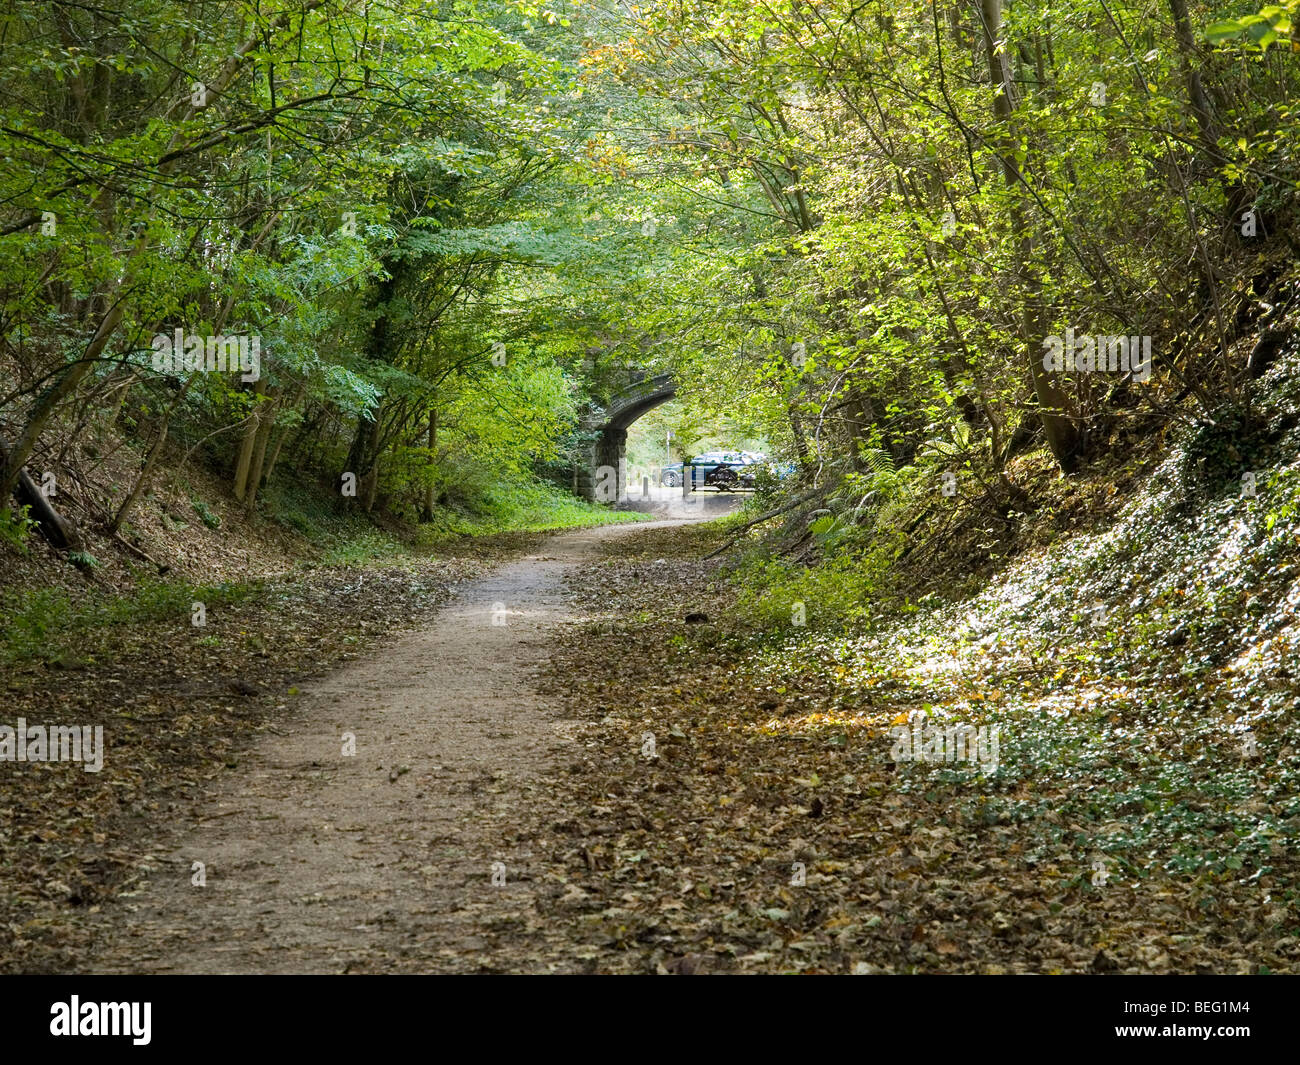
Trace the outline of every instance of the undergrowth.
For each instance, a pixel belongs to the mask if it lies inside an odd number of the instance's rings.
[[[96,642],[93,637],[118,628],[172,620],[179,615],[190,615],[194,603],[202,603],[207,607],[238,603],[257,593],[261,585],[257,582],[199,585],[146,579],[125,596],[108,589],[91,589],[78,596],[59,586],[7,592],[0,599],[0,662],[10,666],[32,661],[62,662],[75,660]]]

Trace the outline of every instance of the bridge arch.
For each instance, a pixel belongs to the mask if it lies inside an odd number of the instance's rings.
[[[576,485],[579,494],[592,501],[611,501],[609,489],[617,485],[613,499],[624,499],[627,493],[626,470],[626,453],[627,431],[632,424],[650,410],[674,398],[677,393],[677,384],[672,375],[665,373],[656,375],[643,375],[622,388],[611,397],[603,412],[590,414],[584,421],[584,427],[599,433],[576,472]],[[615,472],[601,476],[602,467]]]

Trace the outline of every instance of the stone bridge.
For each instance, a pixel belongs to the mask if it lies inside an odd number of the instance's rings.
[[[592,501],[613,502],[626,497],[626,444],[628,428],[648,411],[672,399],[676,394],[676,383],[671,374],[652,375],[642,372],[633,372],[631,381],[612,395],[603,411],[591,411],[582,421],[583,428],[600,434],[593,442],[576,472],[575,482],[578,494]]]

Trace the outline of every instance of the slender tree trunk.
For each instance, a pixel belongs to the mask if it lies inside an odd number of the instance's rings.
[[[198,374],[191,374],[182,387],[180,392],[162,420],[157,437],[130,492],[109,524],[108,529],[109,533],[116,533],[124,522],[150,481],[154,469],[161,455],[168,436],[170,421],[175,412],[180,406]]]
[[[377,494],[380,471],[380,460],[379,445],[382,428],[383,405],[382,400],[370,427],[365,452],[369,457],[369,465],[364,477],[364,508],[368,514],[372,511]]]
[[[1070,400],[1057,375],[1043,366],[1040,343],[1047,334],[1048,316],[1033,263],[1034,242],[1031,228],[1021,205],[1023,198],[1019,189],[1022,179],[1009,142],[1005,142],[998,154],[1007,185],[1012,189],[1011,225],[1014,231],[1022,234],[1020,259],[1025,275],[1026,294],[1022,317],[1022,328],[1028,351],[1028,366],[1038,402],[1039,415],[1049,447],[1063,472],[1070,473],[1078,469],[1081,460],[1082,440]],[[980,0],[982,29],[991,83],[996,90],[993,102],[993,116],[1007,134],[1016,104],[1016,89],[1002,35],[1002,0]]]
[[[261,481],[269,439],[274,425],[277,403],[272,398],[264,405],[259,417],[259,424],[247,479],[244,503],[246,510],[253,511]]]
[[[787,403],[787,413],[797,457],[801,466],[806,465],[809,459],[809,451],[800,417],[793,403]]]
[[[290,429],[286,426],[277,436],[275,445],[267,462],[262,477],[262,482],[269,484],[283,446],[290,433]],[[300,387],[290,403],[290,409],[297,409],[305,394],[306,388],[305,384]]]
[[[860,471],[867,467],[863,451],[870,439],[870,429],[875,421],[874,406],[868,396],[856,391],[847,398],[844,406],[845,420],[849,438],[850,460],[854,468]]]
[[[79,361],[70,365],[38,399],[29,413],[26,424],[10,450],[0,475],[0,499],[6,499],[13,493],[23,467],[35,448],[36,443],[60,404],[71,394],[91,371],[124,316],[124,308],[120,295],[104,317]]]
[[[289,435],[289,430],[286,426],[276,437],[275,444],[266,463],[261,479],[263,484],[270,484],[280,454],[284,444]]]
[[[365,495],[364,500],[364,508],[367,514],[372,512],[377,498],[380,469],[380,462],[377,457],[366,478],[364,488]]]
[[[422,520],[429,523],[433,520],[437,494],[436,486],[433,481],[432,472],[436,467],[437,428],[438,418],[437,409],[429,411],[428,426],[428,448],[430,453],[429,464],[431,475],[425,490],[424,510]]]
[[[250,413],[249,423],[245,429],[240,451],[236,464],[233,485],[233,492],[237,500],[243,501],[247,493],[248,477],[257,433],[260,427],[262,404],[260,398],[264,391],[264,383],[260,378],[254,389],[254,405]]]
[[[118,390],[117,395],[109,409],[108,415],[103,422],[104,427],[110,428],[117,423],[126,400],[138,377],[137,373],[131,372]]]
[[[1212,104],[1204,86],[1199,69],[1200,59],[1185,0],[1169,0],[1169,7],[1173,20],[1181,67],[1191,106],[1203,143],[1211,157],[1217,163],[1223,163],[1223,158],[1218,147],[1217,125]]]

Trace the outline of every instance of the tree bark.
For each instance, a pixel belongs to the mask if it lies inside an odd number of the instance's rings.
[[[162,420],[155,443],[151,449],[131,491],[121,505],[108,527],[109,533],[116,533],[138,500],[148,483],[168,437],[170,419],[183,401],[196,376],[192,374],[183,385],[178,396]]]
[[[27,505],[38,523],[38,530],[51,545],[60,550],[79,550],[82,545],[75,523],[61,515],[44,495],[25,469],[19,467],[12,495],[21,505]],[[11,451],[4,441],[0,439],[0,460],[8,462]]]
[[[1038,402],[1039,415],[1049,447],[1062,472],[1075,472],[1081,463],[1082,439],[1069,397],[1055,374],[1044,367],[1035,342],[1046,336],[1047,316],[1041,297],[1041,289],[1033,266],[1034,246],[1032,231],[1023,211],[1018,186],[1024,181],[1009,144],[1005,142],[998,155],[1007,185],[1013,189],[1011,220],[1014,231],[1021,233],[1021,262],[1025,275],[1026,296],[1022,316],[1022,327],[1028,351],[1028,367]],[[1016,106],[1015,85],[1005,48],[1001,47],[1002,25],[1002,0],[980,0],[981,22],[991,82],[996,91],[993,102],[994,119],[1009,132],[1010,122]]]
[[[32,453],[39,438],[62,401],[75,390],[80,383],[90,372],[123,318],[125,312],[120,297],[101,320],[100,324],[79,360],[68,367],[56,381],[39,398],[28,415],[27,422],[11,449],[0,473],[0,498],[9,498],[18,483],[22,468]]]
[[[381,400],[371,424],[365,451],[369,457],[369,466],[365,473],[363,486],[364,496],[364,509],[368,514],[372,511],[377,494],[380,469],[379,443],[382,429],[383,404]]]
[[[274,424],[277,403],[272,399],[263,405],[259,417],[259,422],[254,444],[250,466],[247,478],[244,503],[246,510],[251,512],[254,507],[261,482],[267,448],[270,436]]]
[[[275,445],[267,462],[261,478],[262,482],[269,484],[283,446],[290,433],[290,429],[286,426],[277,437]],[[290,404],[290,409],[296,409],[307,391],[304,383],[299,389]]]
[[[429,466],[431,471],[436,468],[436,456],[438,416],[437,409],[429,411],[428,426],[428,448],[430,453]],[[429,482],[426,486],[422,520],[430,523],[433,519],[437,493],[436,487],[431,476]]]
[[[233,492],[237,500],[243,502],[247,493],[248,477],[256,438],[261,422],[262,404],[260,398],[264,391],[263,381],[259,379],[254,388],[254,404],[250,412],[249,423],[245,429],[236,466],[233,483]]]
[[[1216,163],[1221,164],[1223,159],[1218,147],[1217,125],[1212,104],[1204,86],[1199,69],[1200,59],[1185,0],[1169,0],[1169,7],[1173,20],[1182,71],[1192,109],[1202,141],[1211,157]]]

